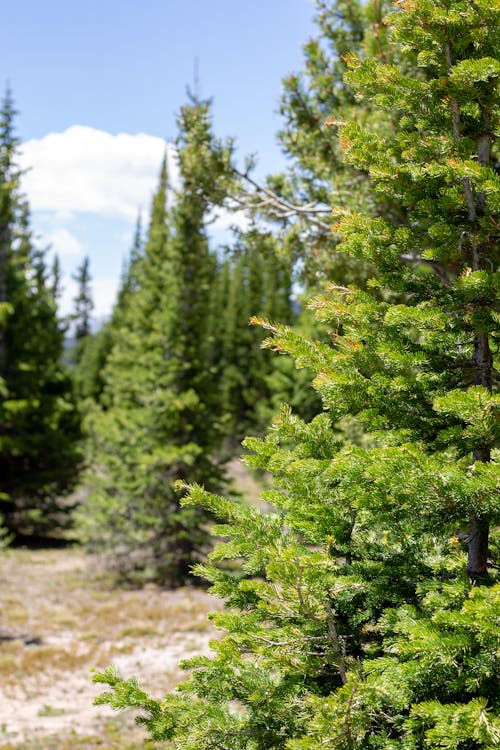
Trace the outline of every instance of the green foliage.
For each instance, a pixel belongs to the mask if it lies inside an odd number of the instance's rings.
[[[217,141],[211,133],[209,103],[195,101],[181,110],[177,143],[181,182],[172,205],[167,207],[168,178],[166,158],[162,166],[159,186],[152,204],[151,218],[145,246],[134,255],[110,325],[102,335],[100,352],[105,356],[102,391],[97,406],[88,413],[87,426],[93,445],[92,463],[97,470],[92,497],[82,511],[82,529],[92,549],[107,553],[111,565],[122,575],[137,580],[156,579],[172,586],[184,583],[190,576],[190,565],[207,543],[207,518],[200,510],[180,508],[173,482],[192,476],[216,489],[221,484],[221,470],[216,453],[221,440],[221,430],[212,416],[216,412],[215,374],[210,364],[211,354],[207,312],[215,262],[210,252],[205,225],[210,210],[225,198],[221,187],[231,154],[231,144]],[[94,378],[94,393],[100,389]]]
[[[291,300],[291,267],[278,253],[275,237],[253,228],[239,237],[238,242],[232,250],[232,257],[225,261],[222,272],[226,277],[225,297],[221,295],[223,306],[220,312],[220,348],[218,355],[220,406],[224,430],[233,443],[239,444],[245,434],[263,431],[269,422],[271,401],[270,379],[274,370],[274,359],[258,348],[263,337],[260,329],[249,327],[249,321],[253,315],[264,314],[283,323],[291,322],[293,315]]]
[[[490,748],[496,746],[499,740],[498,697],[494,682],[497,665],[499,598],[499,588],[467,590],[463,584],[451,583],[434,584],[423,596],[420,609],[405,607],[389,612],[381,622],[381,629],[386,637],[383,656],[365,662],[364,670],[353,676],[347,685],[326,700],[315,698],[311,701],[313,715],[308,726],[308,739],[289,744],[293,748],[317,747],[318,738],[338,741],[338,747],[414,748],[429,747],[457,748],[467,746]]]
[[[75,310],[73,315],[71,316],[75,326],[74,335],[77,343],[86,338],[91,332],[91,317],[94,306],[91,294],[90,284],[91,280],[90,271],[90,262],[87,255],[73,277],[78,286],[78,291],[74,301]]]
[[[271,424],[273,418],[279,411],[282,404],[286,403],[301,417],[309,420],[322,411],[322,403],[317,393],[309,386],[313,377],[311,371],[305,366],[298,368],[293,360],[289,357],[283,356],[279,358],[272,356],[270,372],[266,379],[266,384],[269,391],[269,399],[260,407],[261,423],[267,426]],[[329,339],[328,334],[314,317],[309,309],[304,305],[304,301],[300,300],[300,308],[293,322],[294,330],[306,339],[320,338],[324,341]],[[273,316],[272,320],[283,320],[277,316]]]
[[[76,360],[73,372],[73,378],[78,395],[90,409],[93,403],[99,403],[105,387],[104,370],[113,345],[114,331],[118,331],[122,323],[122,316],[126,314],[132,293],[136,292],[138,288],[138,280],[137,275],[142,253],[142,232],[141,215],[137,220],[132,247],[129,257],[124,264],[117,300],[114,306],[111,319],[102,325],[96,333],[92,334],[88,325],[87,333],[76,343]],[[90,316],[92,305],[92,300],[87,278],[84,285],[86,289],[80,291],[79,298],[85,301],[84,307]],[[85,274],[88,278],[88,266]]]
[[[270,334],[265,346],[291,355],[298,366],[310,368],[325,410],[308,423],[285,406],[265,439],[247,438],[250,465],[271,472],[275,487],[263,494],[271,512],[237,505],[192,484],[184,507],[204,506],[221,520],[214,532],[224,538],[212,554],[211,564],[197,567],[227,607],[212,617],[224,636],[211,646],[215,655],[186,661],[189,677],[177,693],[153,702],[137,683],[109,671],[97,678],[112,688],[99,699],[117,708],[135,706],[151,736],[181,750],[227,748],[233,750],[307,750],[324,746],[339,748],[492,750],[499,742],[498,646],[499,592],[488,528],[498,524],[498,403],[496,395],[497,292],[493,272],[498,263],[498,201],[500,182],[493,168],[493,133],[499,122],[495,60],[498,56],[498,3],[456,0],[411,0],[400,3],[383,27],[393,41],[388,56],[364,58],[357,49],[346,60],[351,69],[346,80],[360,99],[401,119],[395,134],[359,121],[340,125],[340,143],[351,166],[369,174],[374,194],[409,211],[394,217],[341,207],[338,231],[344,235],[343,251],[376,267],[376,278],[364,288],[333,285],[311,304],[322,324],[330,329],[330,341],[311,341],[292,327],[261,321]],[[218,564],[226,559],[238,566],[238,576]]]
[[[73,372],[73,378],[78,396],[84,401],[89,399],[93,402],[99,401],[104,388],[104,370],[112,345],[112,332],[109,324],[104,324],[97,332],[86,337],[82,343],[77,363]]]
[[[19,191],[19,172],[16,166],[17,142],[13,133],[14,110],[11,98],[7,93],[0,115],[0,511],[7,529],[18,534],[43,534],[67,524],[70,507],[64,497],[73,487],[78,477],[81,455],[78,443],[80,436],[80,417],[73,398],[71,381],[61,362],[64,332],[56,313],[57,276],[51,277],[47,270],[43,253],[34,246],[29,226],[29,210]]]

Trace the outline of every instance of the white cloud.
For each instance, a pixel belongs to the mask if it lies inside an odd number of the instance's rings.
[[[52,249],[60,258],[67,257],[79,257],[83,255],[84,249],[80,241],[65,228],[58,228],[49,234],[46,238]]]
[[[74,217],[74,213],[67,211],[56,211],[55,213],[51,213],[49,217],[53,224],[57,225],[61,225],[73,221]]]
[[[142,133],[113,135],[105,131],[75,124],[61,133],[50,133],[41,138],[26,141],[20,149],[20,166],[27,171],[23,177],[23,187],[33,211],[43,212],[51,223],[59,228],[65,226],[80,212],[88,212],[108,218],[134,220],[140,207],[146,217],[152,195],[157,185],[160,163],[167,148],[170,184],[178,186],[178,170],[175,147],[158,137]],[[233,225],[245,228],[247,220],[241,211],[235,213],[224,208],[212,212],[211,233],[223,233]],[[50,240],[55,244],[61,238],[53,236]]]
[[[179,186],[179,173],[174,146],[155,136],[142,133],[113,135],[104,131],[80,125],[75,125],[60,133],[50,133],[43,137],[25,142],[21,148],[20,167],[27,170],[22,179],[22,186],[33,212],[33,222],[43,244],[49,244],[62,261],[64,272],[60,305],[61,314],[66,315],[73,311],[73,300],[78,289],[70,275],[70,266],[74,268],[85,254],[90,257],[93,295],[95,303],[94,320],[108,317],[116,297],[122,258],[130,245],[132,228],[138,209],[142,209],[143,226],[147,226],[151,198],[157,186],[161,161],[167,149],[170,184],[175,188]],[[248,221],[243,212],[223,207],[213,211],[209,219],[208,231],[216,243],[229,240],[231,225],[246,228]],[[82,211],[107,220],[96,224],[88,221]],[[97,261],[100,270],[96,277],[92,271]]]
[[[92,295],[94,303],[94,308],[92,316],[95,323],[109,317],[117,294],[119,283],[119,278],[98,277],[92,280]],[[74,299],[77,295],[78,287],[73,278],[69,277],[64,279],[62,293],[59,302],[60,315],[68,315],[74,311]]]
[[[228,233],[234,227],[244,231],[248,229],[250,225],[250,221],[247,213],[242,210],[233,211],[227,208],[219,208],[214,210],[209,218],[209,227],[211,234],[216,235]]]
[[[23,186],[33,210],[58,212],[59,216],[70,213],[85,211],[108,217],[132,219],[136,217],[139,206],[146,207],[156,186],[161,161],[167,147],[170,176],[174,182],[178,171],[174,157],[175,149],[160,138],[142,133],[133,135],[125,133],[114,135],[101,130],[75,124],[62,133],[51,133],[41,138],[28,141],[23,144],[21,150],[20,167],[28,170],[23,178]]]
[[[97,318],[108,317],[114,304],[118,292],[119,278],[96,278],[93,282],[94,316]]]

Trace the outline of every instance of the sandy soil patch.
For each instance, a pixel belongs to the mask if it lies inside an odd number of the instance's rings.
[[[16,639],[0,641],[0,750],[11,748],[121,747],[125,745],[83,740],[84,735],[100,736],[109,729],[111,710],[92,705],[93,698],[103,688],[92,683],[90,669],[103,667],[113,663],[124,676],[137,675],[151,694],[160,696],[179,682],[182,674],[178,668],[179,661],[196,653],[208,653],[208,642],[216,635],[205,615],[221,605],[205,592],[193,588],[169,592],[153,586],[133,591],[111,589],[103,579],[94,577],[88,559],[79,549],[48,550],[8,550],[0,553],[0,635],[20,636]],[[131,726],[134,720],[130,716],[120,719],[124,727]],[[54,737],[62,738],[54,745]]]

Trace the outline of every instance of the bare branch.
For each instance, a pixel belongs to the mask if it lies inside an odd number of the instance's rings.
[[[257,182],[247,173],[240,172],[238,169],[234,168],[234,174],[254,190],[251,195],[252,202],[250,207],[256,210],[268,210],[274,214],[277,219],[288,219],[294,217],[304,216],[314,225],[326,231],[330,231],[331,225],[319,217],[323,216],[327,216],[331,214],[331,206],[319,205],[310,202],[302,204],[293,203],[273,191],[266,186],[262,185]],[[248,200],[234,195],[233,198],[239,205],[248,207]]]

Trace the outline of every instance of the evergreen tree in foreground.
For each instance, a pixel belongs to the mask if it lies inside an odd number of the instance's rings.
[[[412,213],[407,224],[350,212],[342,217],[343,250],[377,265],[379,283],[404,295],[405,302],[381,301],[369,291],[333,286],[313,304],[319,316],[331,325],[332,345],[312,344],[287,328],[271,326],[270,346],[289,353],[316,372],[315,383],[326,409],[308,425],[284,408],[267,438],[246,443],[255,452],[251,462],[273,473],[277,487],[264,495],[277,511],[269,514],[236,505],[194,486],[188,502],[211,508],[224,521],[217,531],[228,539],[214,551],[214,566],[199,568],[228,606],[212,618],[226,635],[213,645],[214,658],[198,657],[184,664],[192,672],[180,691],[157,702],[142,691],[135,680],[123,680],[111,669],[96,678],[113,689],[99,698],[117,708],[139,706],[150,735],[180,750],[248,750],[337,748],[492,750],[500,741],[498,674],[499,585],[496,578],[494,526],[499,523],[496,367],[498,327],[498,217],[500,182],[494,168],[498,107],[499,5],[488,0],[404,0],[388,21],[398,55],[417,62],[425,76],[407,75],[402,67],[351,56],[349,82],[367,101],[399,115],[402,126],[394,143],[355,123],[340,126],[340,139],[350,163],[369,172],[374,189],[383,195],[398,196]],[[345,415],[354,415],[366,431],[363,442],[343,442],[334,425]],[[217,568],[216,561],[227,558],[239,559],[244,576],[238,580]]]
[[[177,143],[181,183],[171,206],[167,207],[168,180],[166,159],[163,164],[159,186],[155,196],[145,246],[133,269],[134,283],[114,315],[111,328],[112,344],[103,375],[104,385],[99,406],[87,420],[94,444],[93,462],[100,474],[92,498],[83,511],[85,533],[92,548],[107,553],[110,563],[124,576],[145,580],[154,579],[169,585],[183,584],[190,576],[190,566],[207,540],[206,515],[196,508],[179,508],[179,496],[172,483],[192,476],[214,488],[220,487],[221,473],[215,454],[222,438],[212,417],[216,396],[207,334],[208,302],[215,264],[209,249],[205,226],[210,208],[225,199],[220,186],[228,169],[230,145],[216,141],[211,132],[208,103],[194,101],[181,110]]]
[[[19,171],[16,165],[17,140],[14,135],[14,107],[8,93],[0,112],[0,513],[7,528],[17,534],[46,534],[67,523],[69,509],[64,497],[76,482],[81,458],[78,442],[80,435],[80,417],[73,398],[70,378],[60,363],[63,347],[63,331],[58,321],[56,308],[57,280],[47,272],[43,253],[34,247],[29,226],[29,210],[19,191]]]

